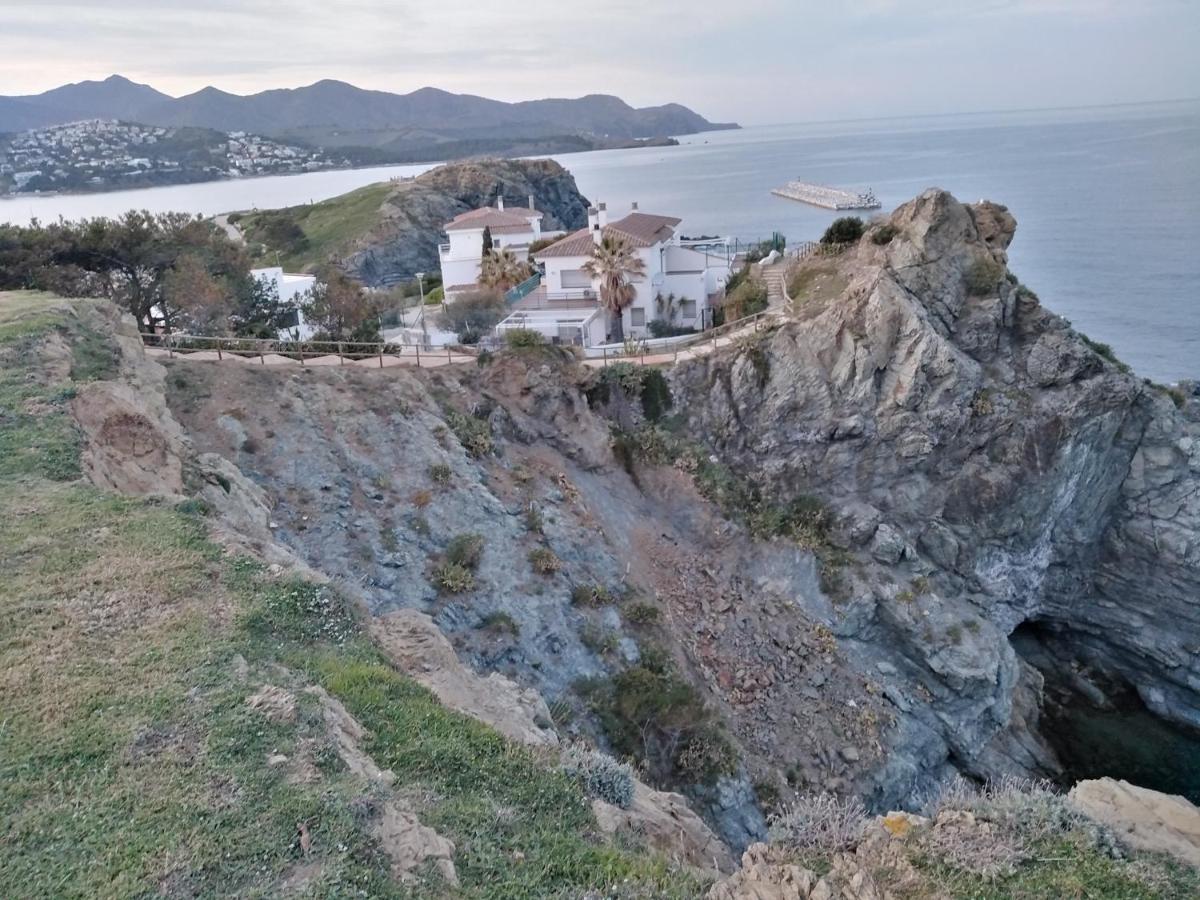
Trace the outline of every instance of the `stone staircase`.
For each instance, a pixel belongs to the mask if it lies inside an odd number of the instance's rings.
[[[787,262],[783,261],[769,266],[761,266],[761,273],[768,290],[768,309],[778,309],[786,307],[789,301],[786,290]]]

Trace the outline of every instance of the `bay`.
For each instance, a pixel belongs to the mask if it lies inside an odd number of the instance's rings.
[[[1200,100],[1113,107],[769,126],[683,137],[679,147],[594,152],[557,157],[575,176],[583,194],[618,215],[636,200],[642,210],[679,216],[686,234],[718,233],[750,240],[782,231],[792,242],[816,238],[837,214],[772,196],[770,190],[794,178],[850,189],[873,189],[887,211],[932,185],[948,189],[964,201],[986,198],[1006,204],[1019,221],[1010,256],[1010,268],[1052,308],[1094,339],[1108,343],[1141,375],[1166,383],[1200,376]],[[21,222],[119,214],[129,208],[187,211],[210,215],[235,209],[268,208],[319,200],[390,177],[411,177],[431,166],[416,165],[281,176],[101,194],[7,198],[0,201],[0,221]]]

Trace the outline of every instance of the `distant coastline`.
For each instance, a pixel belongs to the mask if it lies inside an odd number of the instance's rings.
[[[405,160],[344,165],[332,164],[306,171],[266,172],[243,176],[225,175],[186,177],[137,185],[125,184],[107,184],[63,190],[0,190],[0,200],[16,201],[25,198],[40,198],[89,196],[112,193],[206,184],[251,181],[263,178],[283,178],[308,175],[320,172],[355,171],[394,166],[420,166],[433,167],[451,162],[473,159],[498,158],[510,159],[600,151],[649,149],[680,146],[680,141],[675,137],[615,140],[608,141],[596,139],[593,146],[568,146],[564,148],[537,149],[533,152],[485,154],[469,156]],[[711,130],[735,130],[741,126],[732,127]]]

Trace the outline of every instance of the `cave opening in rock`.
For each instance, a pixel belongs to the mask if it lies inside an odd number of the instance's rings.
[[[1149,710],[1131,685],[1082,661],[1074,650],[1071,632],[1044,621],[1026,621],[1009,637],[1017,653],[1045,678],[1039,731],[1064,765],[1060,781],[1065,789],[1082,779],[1112,777],[1166,793],[1178,794],[1200,804],[1200,734],[1162,719]]]

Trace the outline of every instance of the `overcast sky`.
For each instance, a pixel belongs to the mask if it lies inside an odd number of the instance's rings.
[[[1200,0],[682,0],[420,0],[0,0],[0,94],[35,93],[60,84],[119,73],[177,96],[210,84],[237,94],[334,78],[371,88],[404,92],[428,85],[507,100],[613,92],[637,106],[678,101],[711,118],[752,124],[895,115],[1092,104],[1200,97]]]

